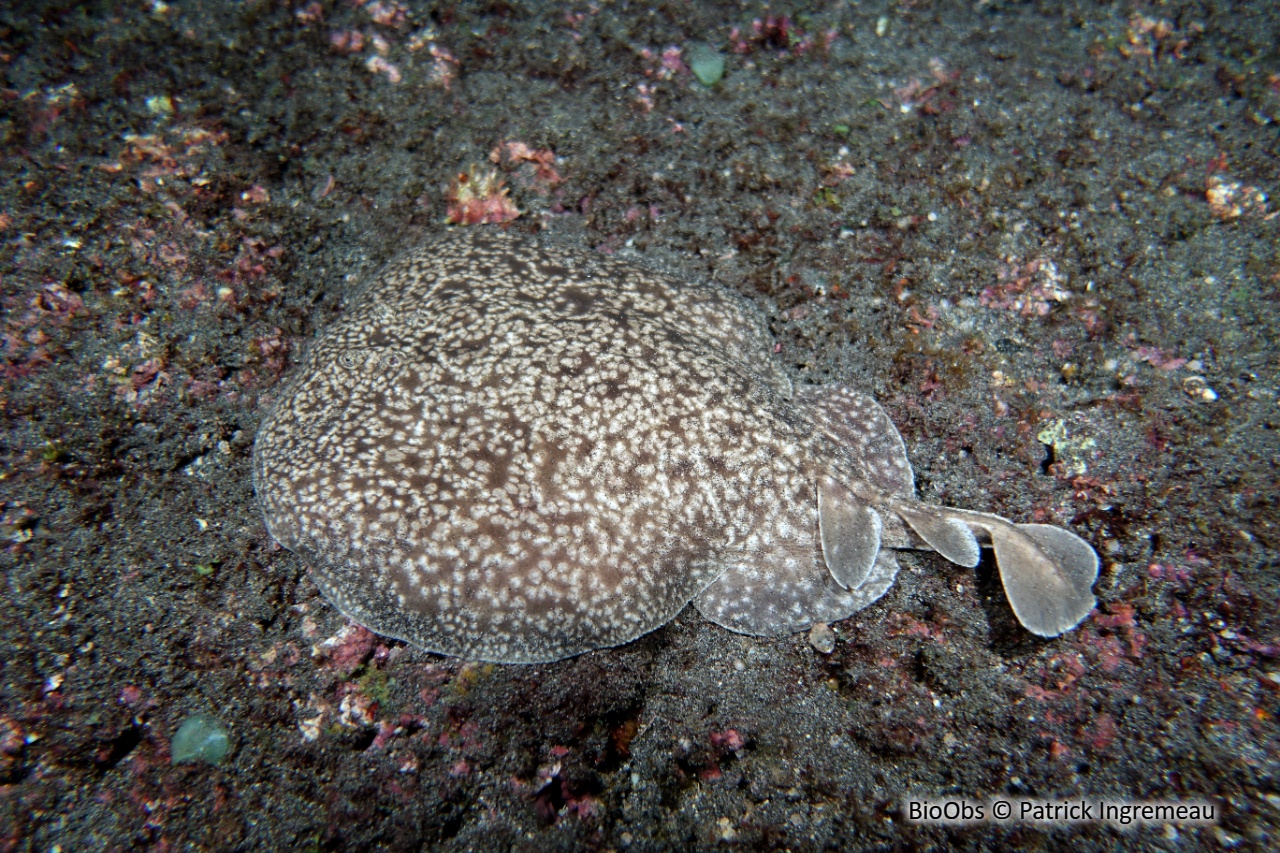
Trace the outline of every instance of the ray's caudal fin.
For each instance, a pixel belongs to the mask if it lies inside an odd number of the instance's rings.
[[[1084,540],[1062,528],[1041,524],[1016,524],[996,515],[936,506],[898,499],[892,502],[892,509],[932,547],[949,560],[965,567],[976,567],[980,557],[979,543],[974,531],[980,531],[990,540],[1007,598],[1018,621],[1032,633],[1045,637],[1057,636],[1077,626],[1091,611],[1096,603],[1091,587],[1098,576],[1098,555]]]

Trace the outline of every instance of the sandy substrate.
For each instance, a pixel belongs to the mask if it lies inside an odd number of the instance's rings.
[[[1278,556],[1280,204],[1280,7],[1270,4],[625,3],[158,2],[30,4],[0,9],[0,267],[4,338],[0,444],[4,586],[0,638],[0,850],[689,849],[1273,849],[1280,844],[1280,568]],[[797,383],[848,382],[877,396],[903,433],[924,499],[1071,527],[1103,555],[1098,611],[1069,635],[1043,642],[1015,624],[990,561],[969,572],[928,553],[911,554],[884,600],[834,627],[836,648],[736,636],[687,612],[641,641],[548,666],[489,666],[436,657],[351,627],[319,594],[303,562],[268,539],[249,481],[253,434],[281,379],[362,278],[406,246],[443,228],[461,171],[482,186],[482,214],[534,232],[745,293],[770,319],[779,362]],[[1215,826],[977,822],[912,824],[910,801],[1073,800],[1214,802]],[[197,714],[226,730],[232,749],[220,763],[171,762],[174,732]],[[724,56],[724,78],[707,87],[688,68],[700,42]]]

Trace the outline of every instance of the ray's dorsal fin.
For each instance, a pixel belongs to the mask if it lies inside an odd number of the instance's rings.
[[[882,521],[878,512],[860,500],[847,489],[824,476],[818,483],[818,509],[820,542],[827,569],[843,590],[857,589],[864,583],[871,571],[881,547]]]
[[[899,508],[898,515],[931,547],[948,560],[967,568],[976,567],[980,560],[980,547],[976,537],[968,524],[938,507],[926,504],[916,504]]]
[[[1045,637],[1057,636],[1077,626],[1092,610],[1096,602],[1091,588],[1098,575],[1099,561],[1095,550],[1078,536],[1060,527],[1041,524],[1016,524],[992,514],[899,501],[892,507],[927,543],[953,562],[974,567],[978,561],[978,543],[973,531],[981,531],[990,539],[1006,596],[1017,619],[1030,632]],[[965,528],[965,535],[958,533],[957,528]]]

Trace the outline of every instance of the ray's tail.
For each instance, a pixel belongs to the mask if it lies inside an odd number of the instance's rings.
[[[1091,588],[1098,575],[1099,561],[1096,552],[1084,540],[1063,528],[1042,524],[1017,524],[993,514],[930,505],[897,498],[890,504],[893,511],[937,552],[950,561],[966,567],[976,567],[980,558],[980,537],[992,546],[1005,594],[1018,621],[1032,633],[1045,637],[1057,636],[1077,626],[1092,610],[1096,602]]]
[[[1016,524],[997,515],[925,504],[915,499],[914,479],[903,441],[886,412],[872,399],[842,385],[829,385],[798,388],[794,400],[805,407],[818,432],[832,443],[820,456],[844,461],[818,478],[817,491],[820,545],[830,575],[843,590],[856,591],[871,576],[881,547],[914,547],[919,543],[904,530],[904,524],[948,560],[971,569],[978,564],[984,543],[993,547],[1005,593],[1019,622],[1032,633],[1050,638],[1076,627],[1096,605],[1092,590],[1099,568],[1098,556],[1086,542],[1063,528],[1040,524]]]

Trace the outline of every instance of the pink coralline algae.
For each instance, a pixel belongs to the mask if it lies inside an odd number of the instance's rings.
[[[469,170],[458,174],[448,190],[446,220],[451,224],[471,225],[482,224],[501,224],[517,218],[521,213],[508,196],[508,190],[496,170],[483,168],[473,165]]]
[[[10,316],[0,332],[0,352],[6,360],[0,373],[5,378],[16,378],[27,375],[54,361],[49,348],[52,338],[44,328],[65,327],[76,316],[85,312],[85,306],[81,298],[60,283],[51,283],[44,286],[26,301],[26,310],[18,315],[19,303],[17,299],[5,299],[5,306]]]
[[[363,34],[355,30],[334,31],[330,36],[330,45],[334,51],[343,54],[351,54],[360,52],[364,47],[365,39]]]
[[[1022,263],[1010,256],[1000,268],[998,284],[983,289],[979,297],[979,303],[985,307],[1014,311],[1024,317],[1048,315],[1053,304],[1063,302],[1070,298],[1070,293],[1065,289],[1066,279],[1051,260],[1037,259]]]
[[[505,143],[493,149],[488,157],[494,165],[502,164],[504,151],[507,167],[511,168],[527,163],[533,166],[535,189],[544,192],[554,187],[564,180],[555,168],[556,156],[550,149],[534,149],[525,143],[517,141]]]
[[[376,641],[375,635],[366,629],[356,624],[349,624],[333,636],[314,647],[312,656],[323,661],[327,666],[341,673],[350,673],[362,665],[373,652]]]
[[[712,744],[717,750],[736,753],[742,750],[746,744],[745,740],[737,730],[733,729],[728,729],[722,732],[713,731],[710,735],[710,739]]]
[[[399,2],[383,2],[383,0],[376,0],[365,7],[366,12],[374,22],[382,26],[399,27],[405,23],[407,14],[407,8]]]
[[[432,83],[447,90],[451,89],[453,81],[456,79],[460,62],[446,49],[433,44],[429,48],[429,52],[433,60],[429,78]]]
[[[365,63],[366,69],[375,74],[382,74],[387,77],[388,81],[392,83],[398,83],[403,79],[398,67],[379,56],[375,55],[368,58]]]

